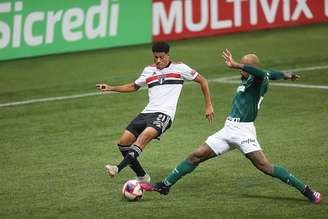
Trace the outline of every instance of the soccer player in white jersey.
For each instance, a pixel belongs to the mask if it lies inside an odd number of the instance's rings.
[[[106,170],[111,177],[113,177],[128,165],[129,165],[136,174],[140,181],[150,182],[150,177],[142,167],[137,158],[152,139],[157,138],[170,127],[175,115],[177,104],[184,80],[192,80],[200,84],[201,90],[204,96],[205,102],[205,117],[211,122],[214,116],[208,84],[207,80],[200,74],[185,64],[181,63],[175,63],[170,60],[169,52],[170,46],[165,42],[155,42],[152,47],[154,64],[145,67],[140,76],[133,82],[119,86],[114,86],[106,84],[97,84],[96,88],[102,91],[112,91],[124,93],[137,91],[141,86],[148,86],[149,103],[144,109],[127,127],[123,132],[118,142],[118,147],[123,156],[123,160],[117,165],[113,165],[109,164],[105,166]]]
[[[313,190],[307,185],[291,174],[282,165],[275,165],[271,164],[264,154],[258,141],[257,140],[254,122],[256,118],[259,107],[268,88],[268,84],[269,80],[285,79],[296,80],[299,76],[291,73],[274,71],[266,71],[258,68],[260,64],[258,57],[253,54],[249,54],[243,57],[239,63],[235,62],[230,52],[227,49],[223,54],[224,59],[227,66],[234,69],[239,69],[241,73],[241,83],[237,90],[232,103],[232,107],[224,126],[221,130],[208,137],[206,141],[195,150],[184,160],[161,182],[154,185],[146,184],[144,186],[146,190],[154,190],[165,195],[169,193],[169,189],[173,185],[186,174],[190,173],[202,162],[215,157],[222,155],[232,149],[237,148],[250,160],[257,169],[270,176],[277,178],[286,183],[294,187],[298,190],[312,202],[317,204],[321,202],[321,197],[320,193]]]

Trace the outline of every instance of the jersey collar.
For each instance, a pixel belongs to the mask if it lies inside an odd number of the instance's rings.
[[[167,64],[168,65],[163,68],[161,69],[156,68],[159,70],[162,70],[169,67],[172,63],[172,61],[168,61],[170,62]]]

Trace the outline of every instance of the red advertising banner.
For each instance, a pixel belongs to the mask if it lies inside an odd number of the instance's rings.
[[[254,30],[310,24],[328,22],[328,0],[153,0],[153,41],[182,39],[203,36],[216,35],[237,32],[242,32]]]

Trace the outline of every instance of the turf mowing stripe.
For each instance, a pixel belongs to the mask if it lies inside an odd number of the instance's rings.
[[[284,83],[270,82],[269,86],[274,86],[291,87],[300,88],[317,89],[328,89],[328,86],[324,85],[316,85],[302,84],[296,83],[298,84]],[[215,80],[216,79],[212,80],[214,82],[226,84],[240,84],[240,81],[234,80],[229,80],[223,81]]]
[[[293,69],[282,70],[282,71],[289,72],[293,72],[298,73],[300,72],[311,71],[324,69],[328,69],[328,65],[322,65],[324,66],[319,66],[309,67]],[[236,75],[232,76],[225,77],[214,79],[211,81],[220,82],[224,82],[239,78],[240,78],[240,75]],[[323,89],[325,89],[324,87]]]
[[[64,100],[74,99],[99,95],[105,95],[114,93],[116,92],[91,92],[93,93],[88,93],[73,95],[56,97],[52,97],[36,99],[6,103],[0,104],[0,108],[2,107],[6,107],[22,105],[45,102]],[[270,85],[273,86],[293,87],[298,88],[319,89],[328,89],[328,86],[322,85],[297,84],[285,83],[281,83],[271,82]],[[212,82],[223,83],[234,84],[238,84],[241,82],[232,79],[236,79],[240,77],[239,75],[233,75],[235,76],[223,77],[214,79],[210,79],[207,81]],[[327,69],[328,65],[325,65],[321,66],[317,66],[301,68],[286,70],[282,70],[285,71],[302,72],[307,71],[311,71],[323,69]],[[142,87],[141,89],[146,89],[146,87]],[[190,83],[185,83],[188,84],[192,84]]]

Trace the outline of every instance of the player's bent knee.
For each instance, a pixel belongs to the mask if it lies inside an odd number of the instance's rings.
[[[206,155],[198,151],[195,151],[193,152],[189,155],[187,159],[189,163],[195,166],[202,162],[202,161],[206,160]]]
[[[187,159],[187,160],[190,164],[195,166],[198,165],[201,161],[201,159],[200,158],[196,156],[192,153],[192,154],[189,155]]]
[[[271,175],[272,175],[273,170],[273,166],[265,156],[263,152],[261,151],[256,151],[246,154],[246,156],[253,164],[256,168],[266,174]]]
[[[130,145],[128,143],[130,142],[120,139],[119,139],[117,143],[117,145]]]
[[[159,135],[159,132],[155,129],[151,127],[149,127],[143,131],[139,136],[137,139],[137,141],[143,142],[147,142],[146,143],[155,138]]]
[[[258,169],[264,173],[268,175],[272,175],[273,167],[273,165],[266,161],[261,161],[256,163],[255,164],[255,165],[257,168]]]
[[[139,136],[135,143],[137,145],[142,147],[146,145],[148,143],[154,138],[150,136],[142,135],[144,136]]]
[[[200,146],[188,156],[187,160],[193,165],[197,165],[204,161],[205,161],[213,157],[215,157],[217,156],[214,152],[207,144],[204,144]]]
[[[125,130],[120,138],[117,143],[117,144],[124,145],[131,145],[136,139],[136,137],[130,132],[126,130]]]

